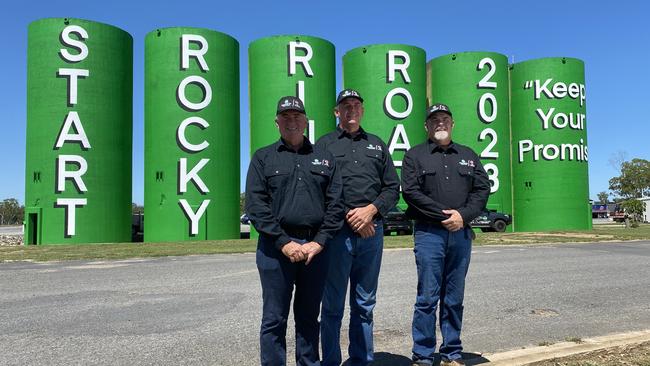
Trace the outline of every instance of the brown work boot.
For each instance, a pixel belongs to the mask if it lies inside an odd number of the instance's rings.
[[[464,366],[465,364],[463,360],[461,359],[449,360],[443,359],[440,364],[440,366]]]

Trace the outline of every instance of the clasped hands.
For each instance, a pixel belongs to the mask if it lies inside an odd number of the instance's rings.
[[[306,260],[305,266],[309,264],[317,254],[321,252],[323,248],[320,244],[312,241],[304,244],[300,244],[294,241],[291,241],[282,247],[282,252],[285,256],[289,258],[292,263],[300,262]]]
[[[346,221],[351,228],[364,239],[368,238],[375,235],[374,216],[377,214],[378,210],[374,204],[369,204],[369,205],[352,209],[346,214]]]

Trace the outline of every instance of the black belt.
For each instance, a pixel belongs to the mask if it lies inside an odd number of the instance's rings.
[[[283,227],[283,229],[288,236],[298,239],[311,240],[315,237],[318,230],[308,227]]]

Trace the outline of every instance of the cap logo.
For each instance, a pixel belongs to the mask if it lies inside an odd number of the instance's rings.
[[[285,99],[281,105],[281,107],[287,107],[291,106],[291,101],[289,99]]]

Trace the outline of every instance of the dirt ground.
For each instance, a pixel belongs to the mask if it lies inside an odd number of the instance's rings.
[[[609,348],[600,350],[571,356],[543,361],[530,364],[527,366],[650,366],[650,342],[643,342],[645,343]]]

